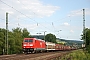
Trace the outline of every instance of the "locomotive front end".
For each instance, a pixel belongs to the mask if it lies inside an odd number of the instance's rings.
[[[34,51],[34,43],[33,39],[25,38],[24,39],[24,40],[22,44],[23,52],[26,53],[30,53]]]

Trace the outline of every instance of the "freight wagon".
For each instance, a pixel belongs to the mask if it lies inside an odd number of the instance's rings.
[[[50,42],[46,42],[46,51],[54,51],[55,49],[55,43]]]
[[[60,44],[56,44],[55,46],[55,50],[60,51],[64,50],[64,45]]]

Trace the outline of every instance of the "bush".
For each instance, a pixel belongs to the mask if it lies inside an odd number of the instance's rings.
[[[87,45],[86,49],[88,52],[89,54],[90,52],[90,45]]]

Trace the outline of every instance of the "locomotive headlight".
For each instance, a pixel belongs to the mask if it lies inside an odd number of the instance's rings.
[[[30,44],[30,46],[33,46],[33,44]]]
[[[22,45],[25,46],[26,46],[26,44]]]

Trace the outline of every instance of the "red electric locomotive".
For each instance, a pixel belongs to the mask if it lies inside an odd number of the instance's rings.
[[[32,53],[45,51],[46,45],[44,40],[33,38],[24,38],[24,40],[22,44],[23,52],[26,53]]]

